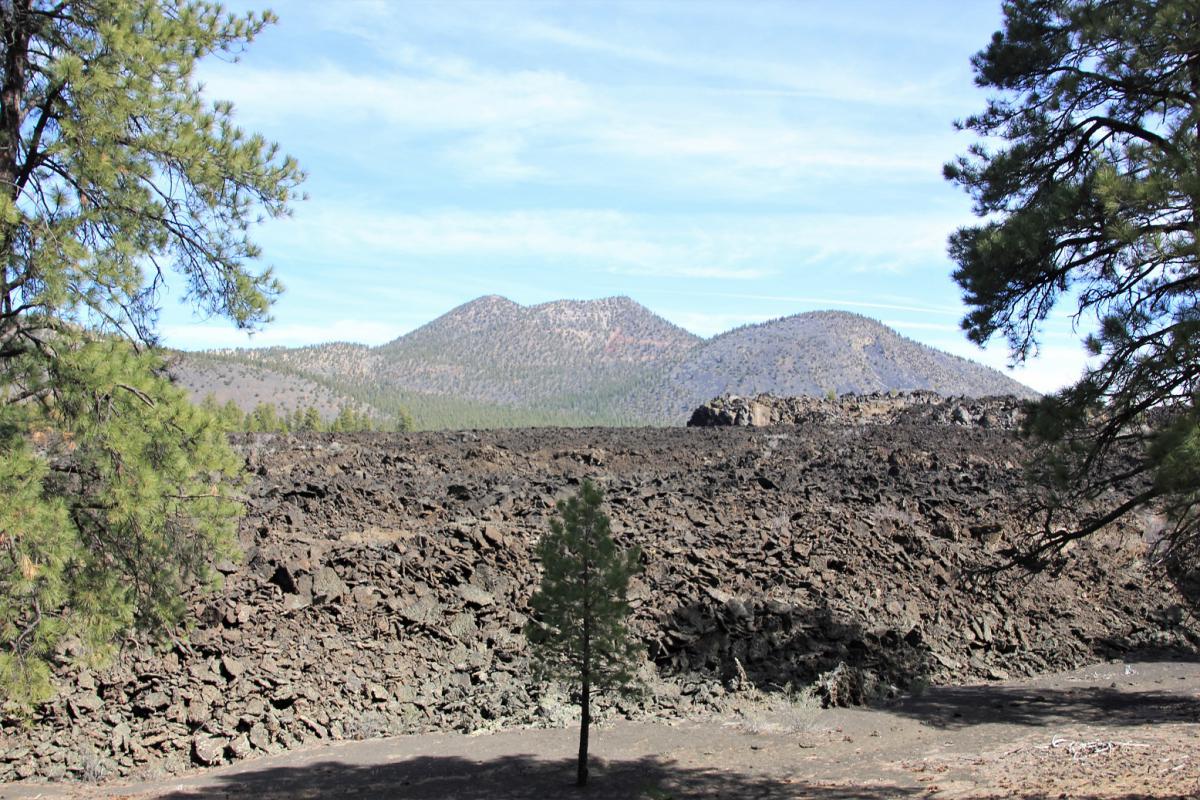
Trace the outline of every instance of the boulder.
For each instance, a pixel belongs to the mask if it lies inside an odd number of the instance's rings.
[[[192,758],[198,765],[211,766],[223,763],[225,749],[228,743],[222,737],[201,735],[192,738]]]

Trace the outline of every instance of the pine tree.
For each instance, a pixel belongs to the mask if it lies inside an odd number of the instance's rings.
[[[329,428],[333,432],[355,432],[371,430],[371,421],[368,415],[358,412],[350,406],[343,406]]]
[[[166,377],[164,360],[155,348],[156,298],[172,271],[181,277],[187,298],[205,313],[225,316],[244,328],[261,324],[279,287],[269,269],[258,269],[248,229],[260,214],[283,215],[303,174],[272,145],[235,127],[229,103],[206,103],[193,77],[197,60],[211,53],[233,57],[271,20],[265,15],[230,16],[218,5],[182,0],[0,0],[0,499],[0,697],[27,703],[48,697],[51,664],[70,637],[96,658],[131,624],[159,632],[183,620],[185,591],[211,581],[210,563],[233,552],[238,466],[213,415],[191,405]]]
[[[279,416],[275,405],[262,401],[256,405],[251,415],[253,423],[252,431],[268,433],[283,431],[283,423]]]
[[[947,177],[964,187],[987,222],[958,230],[949,242],[969,312],[962,326],[980,344],[1002,333],[1018,363],[1037,352],[1039,328],[1059,302],[1070,303],[1086,328],[1096,327],[1085,343],[1096,360],[1076,384],[1042,401],[1031,418],[1030,429],[1056,445],[1042,472],[1056,492],[1030,556],[1038,560],[1130,513],[1150,507],[1166,511],[1173,524],[1161,541],[1160,564],[1200,608],[1200,283],[1200,261],[1196,240],[1200,177],[1200,9],[1193,0],[1011,0],[1004,5],[1004,28],[973,60],[977,84],[996,90],[985,111],[960,125],[989,140],[946,168]],[[1100,502],[1115,488],[1125,498],[1074,526],[1058,523],[1055,511],[1080,499]]]
[[[316,408],[312,406],[308,406],[304,411],[302,421],[302,430],[311,432],[320,431],[322,428],[322,420]]]
[[[586,480],[576,495],[557,504],[558,517],[550,520],[550,530],[536,547],[543,569],[541,584],[530,600],[533,620],[526,629],[538,675],[543,679],[558,680],[578,688],[581,720],[576,782],[581,787],[587,783],[588,742],[592,691],[632,692],[641,648],[628,632],[627,621],[630,611],[626,598],[629,579],[640,571],[640,552],[635,548],[625,553],[618,550],[611,536],[609,518],[601,511],[602,492]]]
[[[215,395],[210,392],[205,395],[200,404],[200,408],[207,414],[214,418],[218,418],[222,412]]]
[[[229,432],[236,431],[244,431],[245,416],[240,407],[235,400],[230,399],[222,407],[219,416],[219,422],[222,430]]]

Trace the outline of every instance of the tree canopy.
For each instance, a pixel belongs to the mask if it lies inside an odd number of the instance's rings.
[[[1088,333],[1085,344],[1094,357],[1076,384],[1045,399],[1031,418],[1031,429],[1059,446],[1046,471],[1063,492],[1096,500],[1116,488],[1123,499],[1076,525],[1063,528],[1050,512],[1033,554],[1042,555],[1136,510],[1165,511],[1170,523],[1161,540],[1161,565],[1196,602],[1200,543],[1200,419],[1196,407],[1200,361],[1200,268],[1196,214],[1200,191],[1200,7],[1188,0],[1011,0],[1003,5],[1003,28],[973,60],[977,85],[994,91],[983,112],[959,124],[984,138],[945,170],[946,176],[970,193],[982,222],[953,233],[949,248],[969,311],[962,324],[970,338],[981,344],[1000,333],[1018,362],[1036,354],[1043,323],[1063,303]]]
[[[630,609],[626,597],[630,578],[640,571],[640,551],[619,551],[611,536],[609,520],[602,510],[603,494],[594,484],[585,480],[577,494],[557,504],[559,516],[550,520],[550,531],[540,541],[536,549],[544,570],[540,585],[530,601],[534,619],[525,630],[533,649],[537,671],[544,678],[561,681],[578,689],[582,714],[576,783],[581,786],[587,783],[588,732],[590,723],[590,701],[592,691],[629,690],[634,684],[634,673],[638,664],[639,643],[630,635],[626,624]]]
[[[280,287],[268,269],[259,268],[249,230],[262,216],[284,215],[304,175],[274,145],[235,126],[230,103],[207,101],[194,77],[196,62],[210,53],[232,58],[272,20],[269,14],[232,15],[216,4],[186,0],[0,0],[0,498],[0,691],[9,698],[29,702],[47,696],[50,662],[66,653],[96,654],[133,623],[161,630],[183,618],[183,590],[208,578],[209,561],[233,551],[237,464],[212,416],[190,405],[168,379],[154,345],[159,293],[172,272],[186,288],[186,298],[203,313],[227,317],[243,328],[262,324]]]

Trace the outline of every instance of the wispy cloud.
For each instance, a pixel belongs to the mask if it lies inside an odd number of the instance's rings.
[[[162,331],[165,345],[185,350],[198,349],[250,347],[294,346],[323,342],[346,341],[372,345],[383,344],[405,333],[407,329],[394,324],[363,320],[338,320],[327,324],[274,324],[252,334],[231,327],[214,324],[185,324],[165,326]]]
[[[927,87],[903,89],[843,75],[845,67],[815,76],[789,65],[748,65],[744,72],[760,77],[743,98],[714,102],[711,91],[738,92],[738,88],[684,80],[662,86],[611,85],[561,69],[485,67],[457,56],[438,56],[393,41],[386,71],[360,72],[330,60],[292,69],[216,66],[204,72],[209,96],[235,100],[242,118],[252,125],[318,121],[347,142],[369,136],[372,149],[386,148],[398,153],[418,144],[466,177],[521,182],[537,179],[591,183],[609,181],[615,166],[653,178],[656,187],[704,185],[772,195],[818,179],[880,182],[936,178],[940,165],[952,150],[949,124],[935,135],[853,125],[828,114],[795,116],[798,110],[780,108],[779,92],[795,92],[799,96],[836,96],[851,103],[895,103],[910,107],[917,98],[939,95]],[[592,40],[583,34],[560,30],[561,37],[583,42]]]
[[[500,71],[482,70],[463,64],[456,67],[442,64],[432,71],[377,73],[355,73],[336,63],[328,62],[304,69],[250,69],[228,66],[209,70],[204,75],[208,96],[234,99],[241,113],[252,121],[264,119],[323,119],[342,124],[384,123],[410,130],[480,131],[498,128],[521,129],[580,117],[591,105],[585,86],[558,72],[532,70]]]
[[[719,91],[767,93],[882,107],[945,107],[947,90],[953,86],[940,74],[919,82],[899,77],[886,58],[871,60],[861,55],[851,62],[828,49],[812,50],[786,61],[760,57],[748,57],[725,50],[707,53],[702,49],[680,48],[677,42],[660,34],[657,41],[641,32],[632,41],[614,30],[592,33],[541,17],[515,15],[502,20],[488,19],[489,29],[508,37],[672,70],[679,75],[709,86],[720,82]]]
[[[776,270],[762,269],[750,267],[722,267],[675,263],[657,262],[606,267],[606,271],[618,275],[626,275],[644,278],[649,277],[672,278],[689,278],[743,281],[764,279],[776,274]]]
[[[830,122],[795,125],[772,121],[739,119],[731,116],[682,113],[668,117],[651,113],[613,114],[602,128],[598,128],[592,143],[596,149],[627,157],[716,162],[737,170],[772,174],[773,181],[791,181],[835,174],[850,178],[858,174],[870,174],[876,182],[901,177],[932,175],[938,171],[946,150],[946,141],[939,137],[914,138],[895,134],[881,135],[857,133]]]
[[[777,215],[724,215],[638,214],[609,210],[536,209],[500,212],[453,210],[407,213],[345,207],[302,212],[277,245],[310,260],[317,253],[335,262],[351,251],[359,262],[401,262],[414,257],[461,258],[479,261],[496,257],[519,258],[529,262],[578,265],[623,276],[712,278],[722,280],[752,280],[815,267],[835,266],[840,270],[906,268],[941,262],[946,223],[922,214],[922,218]],[[840,302],[844,306],[954,314],[959,310],[852,299]],[[770,299],[799,303],[834,303],[816,296],[771,296],[752,293],[729,295],[741,299]]]
[[[957,334],[961,332],[960,326],[944,323],[935,323],[893,319],[881,320],[884,324],[901,331],[906,330],[933,331],[945,333]]]
[[[962,312],[961,308],[956,306],[940,306],[924,304],[918,301],[884,302],[847,299],[831,295],[824,296],[776,294],[738,294],[725,295],[732,299],[755,300],[794,304],[824,308],[857,308],[911,312],[921,314],[930,314],[950,316],[960,316]]]
[[[658,313],[671,322],[693,333],[703,337],[711,337],[743,325],[765,322],[773,318],[770,314],[755,314],[687,311],[683,310],[663,310]]]
[[[449,146],[444,151],[449,160],[456,165],[465,176],[484,181],[523,181],[545,175],[545,170],[531,164],[526,158],[527,143],[522,136],[514,132],[467,137]]]
[[[1042,393],[1054,392],[1078,380],[1088,362],[1086,354],[1081,346],[1059,345],[1044,346],[1036,358],[1014,368],[1010,368],[1007,351],[1004,347],[995,345],[982,349],[961,338],[934,339],[928,343],[947,352],[990,366],[1029,386]]]

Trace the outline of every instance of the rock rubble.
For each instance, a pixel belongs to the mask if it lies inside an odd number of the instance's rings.
[[[255,435],[237,440],[253,474],[242,531],[243,562],[219,565],[226,578],[219,592],[194,595],[195,629],[162,647],[131,640],[109,668],[60,674],[62,694],[27,721],[4,720],[0,780],[142,774],[219,764],[319,741],[394,733],[559,724],[571,714],[569,699],[530,682],[521,627],[538,575],[532,549],[557,501],[587,477],[604,487],[617,541],[642,546],[645,569],[631,589],[635,629],[647,646],[647,696],[611,707],[608,713],[682,715],[712,710],[747,681],[765,690],[821,682],[827,702],[874,700],[918,681],[949,682],[1018,676],[1069,667],[1143,647],[1193,647],[1200,641],[1177,613],[1177,599],[1144,572],[1140,532],[1125,527],[1076,546],[1057,575],[1001,572],[991,580],[971,577],[1003,560],[1003,552],[1024,529],[1033,494],[1023,478],[1024,445],[1003,425],[938,425],[930,415],[909,415],[916,401],[888,425],[816,424],[694,429],[559,429],[417,434]]]
[[[690,427],[732,426],[766,427],[779,425],[836,424],[848,425],[939,424],[1007,430],[1018,429],[1023,416],[1023,400],[1009,396],[976,398],[958,397],[947,398],[929,391],[861,394],[844,394],[839,397],[781,396],[762,394],[752,397],[724,395],[697,407],[687,423]]]

